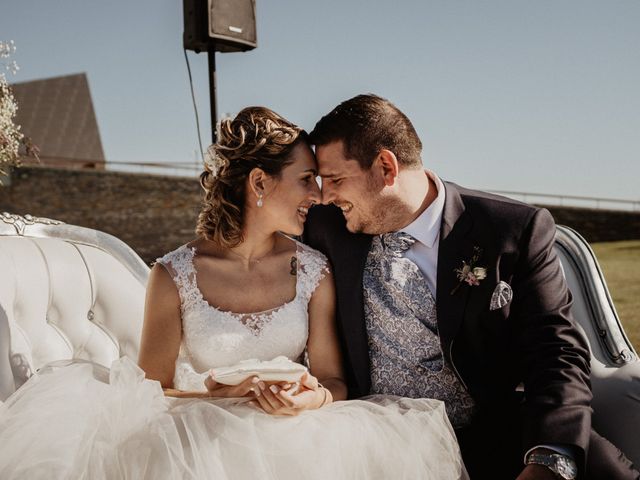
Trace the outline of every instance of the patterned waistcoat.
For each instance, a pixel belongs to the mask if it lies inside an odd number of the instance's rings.
[[[372,394],[385,394],[416,398],[434,398],[444,401],[450,421],[454,427],[465,426],[470,420],[476,404],[443,355],[438,331],[435,301],[424,277],[415,263],[402,255],[415,242],[414,238],[402,231],[374,237],[366,263],[363,280],[365,316],[370,355]]]

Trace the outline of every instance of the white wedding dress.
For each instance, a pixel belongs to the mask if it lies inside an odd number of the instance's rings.
[[[57,362],[40,370],[0,407],[0,479],[20,479],[275,479],[281,480],[332,479],[457,479],[466,477],[455,436],[446,415],[442,401],[373,395],[363,400],[342,401],[292,417],[272,416],[246,404],[246,399],[178,399],[165,397],[159,382],[144,379],[144,372],[126,357],[114,362],[110,369],[84,361]],[[302,358],[308,334],[307,303],[327,268],[326,257],[301,243],[297,243],[297,286],[295,299],[279,307],[255,314],[237,314],[223,311],[208,304],[197,287],[193,258],[195,250],[182,246],[159,260],[170,272],[178,288],[182,303],[183,339],[176,365],[175,387],[184,390],[204,390],[203,381],[209,368],[230,365],[250,357],[265,361],[281,355],[298,362]]]

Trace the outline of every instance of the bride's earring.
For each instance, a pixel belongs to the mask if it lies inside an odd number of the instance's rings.
[[[263,195],[261,192],[258,197],[258,199],[256,203],[259,208],[263,206]]]

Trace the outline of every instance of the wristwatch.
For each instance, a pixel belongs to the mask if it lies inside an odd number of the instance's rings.
[[[575,480],[577,477],[577,468],[575,462],[569,457],[561,454],[541,453],[530,453],[526,460],[526,464],[536,464],[545,466],[555,473],[557,477],[563,480]]]

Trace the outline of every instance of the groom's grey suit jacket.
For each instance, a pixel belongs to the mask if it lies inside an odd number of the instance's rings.
[[[442,350],[475,400],[479,409],[497,410],[521,402],[524,423],[522,443],[524,451],[541,444],[574,445],[582,461],[589,439],[591,427],[589,350],[570,313],[571,298],[553,247],[555,224],[548,211],[498,196],[466,189],[445,181],[446,197],[439,242],[436,307]],[[312,208],[305,226],[305,242],[328,255],[333,268],[337,294],[337,323],[344,353],[344,366],[350,397],[355,398],[369,393],[370,383],[368,344],[363,302],[363,272],[372,236],[347,232],[342,212],[332,205]],[[455,270],[473,258],[474,247],[482,248],[482,254],[476,265],[487,269],[487,277],[476,286],[462,285],[452,294],[459,282]],[[490,310],[490,301],[493,291],[500,281],[508,283],[513,289],[513,300],[501,309]],[[524,384],[525,396],[515,390],[519,384]]]

